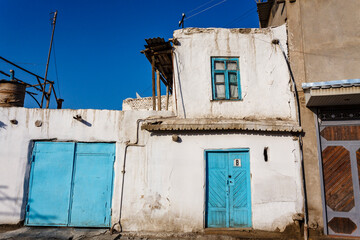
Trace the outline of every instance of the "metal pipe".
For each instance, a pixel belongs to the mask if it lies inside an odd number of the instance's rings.
[[[146,120],[144,119],[138,119],[137,122],[136,139],[134,143],[130,143],[130,141],[126,142],[126,143],[124,151],[123,163],[122,170],[122,180],[120,198],[119,218],[119,221],[112,226],[110,230],[110,233],[113,234],[115,226],[119,224],[120,230],[121,233],[123,229],[122,228],[121,221],[122,213],[123,199],[124,193],[124,189],[125,183],[124,185],[125,180],[126,166],[126,162],[127,150],[129,146],[144,147],[146,146],[144,145],[138,145],[139,135],[139,128],[140,122],[142,122]]]
[[[33,93],[26,91],[27,95],[28,94],[35,100],[39,107],[40,107],[40,103],[38,101],[33,95]]]
[[[15,81],[15,76],[14,78],[15,73],[14,70],[10,70],[10,81]]]
[[[38,90],[40,91],[42,91],[38,89],[35,85],[31,85],[27,83],[26,83],[23,81],[19,79],[14,77],[14,80],[18,81],[18,82],[23,84],[27,86],[25,87],[33,87]],[[10,77],[10,75],[5,73],[6,72],[4,72],[0,70],[0,73],[8,77]]]
[[[304,204],[304,239],[307,240],[308,238],[308,210],[307,191],[306,186],[305,169],[304,162],[303,149],[303,145],[302,136],[300,133],[298,142],[299,142],[300,153],[301,163],[301,169],[303,180]],[[298,117],[298,122],[300,128],[301,126],[301,119],[300,104],[299,97],[296,84],[290,64],[290,63],[285,52],[280,44],[280,42],[277,38],[272,41],[273,44],[278,45],[283,54],[285,60],[289,71],[292,83],[294,88],[296,100]]]
[[[54,34],[56,24],[57,12],[58,11],[55,11],[52,24],[53,26],[51,38],[50,45],[49,49],[47,62],[46,67],[44,79],[44,83],[46,83],[47,76],[48,72],[48,68],[50,59],[52,46]],[[43,105],[44,96],[48,93],[45,93],[45,88],[46,86],[44,85],[42,98],[41,99],[41,109]],[[49,98],[48,101],[50,100],[50,96],[46,96]],[[51,89],[50,91],[51,94]],[[48,107],[48,102],[47,105]],[[49,87],[51,88],[51,86]]]
[[[28,70],[25,69],[10,61],[0,56],[0,60],[1,59],[6,62],[26,72],[36,77],[39,83],[40,85],[40,81],[38,79],[39,78],[43,80],[44,78],[38,75],[33,73]],[[47,82],[51,82],[53,81],[47,80]]]

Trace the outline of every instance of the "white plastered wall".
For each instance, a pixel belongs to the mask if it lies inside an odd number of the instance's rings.
[[[140,143],[146,143],[146,147],[129,149],[129,154],[127,158],[122,225],[125,231],[136,231],[140,229],[144,231],[200,231],[204,228],[205,200],[205,150],[216,149],[237,149],[244,148],[249,149],[250,157],[252,212],[252,225],[254,229],[269,230],[273,231],[277,229],[284,230],[286,226],[293,223],[292,216],[297,213],[301,213],[303,205],[302,198],[298,142],[289,134],[271,134],[263,133],[255,134],[218,132],[217,134],[198,133],[179,134],[181,142],[173,142],[170,134],[156,134],[140,139]],[[269,160],[265,163],[263,154],[264,146],[269,148]]]
[[[113,213],[118,217],[119,197],[119,191],[121,183],[121,171],[123,154],[123,150],[127,141],[132,142],[136,142],[137,119],[144,119],[151,116],[170,116],[174,113],[164,111],[160,112],[150,111],[116,111],[84,109],[77,110],[31,109],[13,107],[15,108],[0,108],[0,220],[0,224],[15,224],[24,219],[24,212],[27,199],[29,172],[30,168],[29,161],[32,152],[33,142],[37,140],[60,141],[91,142],[112,142],[116,143],[116,159],[114,167],[115,176],[114,181],[113,204]],[[80,122],[72,117],[80,115],[85,122]],[[35,126],[35,121],[41,121],[42,125],[39,127]],[[16,124],[11,123],[11,120],[17,120]]]
[[[128,147],[122,209],[122,225],[124,231],[198,231],[204,228],[205,195],[205,164],[204,151],[211,149],[231,149],[248,148],[250,152],[251,187],[252,201],[252,223],[254,229],[270,230],[283,229],[292,222],[292,214],[303,212],[298,144],[290,134],[207,132],[194,132],[180,135],[181,143],[173,142],[170,134],[156,134],[141,130],[139,134],[139,144],[146,147]],[[116,159],[114,167],[115,175],[112,208],[112,225],[118,221],[122,181],[122,171],[125,141],[136,142],[136,121],[154,115],[170,116],[172,112],[132,111],[71,110],[50,110],[15,108],[0,108],[1,133],[0,138],[0,180],[2,201],[0,201],[0,224],[15,224],[24,218],[24,204],[27,200],[29,164],[28,164],[32,141],[37,140],[77,141],[94,142],[116,142]],[[79,122],[72,117],[79,113],[91,126]],[[269,147],[269,161],[265,163],[263,153],[264,147]],[[35,120],[41,120],[44,124],[40,127],[35,126]],[[15,119],[19,122],[15,125],[9,121]]]
[[[174,48],[174,69],[175,85],[178,115],[187,118],[236,118],[261,119],[274,118],[292,120],[296,120],[296,115],[294,109],[294,97],[291,91],[290,77],[283,54],[279,46],[271,43],[273,39],[278,39],[283,49],[287,52],[287,42],[286,25],[274,28],[262,29],[232,29],[210,28],[206,29],[192,28],[181,29],[174,32],[175,43]],[[242,101],[213,101],[212,96],[211,69],[211,57],[238,57],[239,61],[242,95]]]
[[[285,133],[239,132],[235,133],[212,131],[203,132],[197,131],[185,134],[179,133],[182,140],[179,144],[171,140],[171,134],[156,134],[142,130],[139,134],[139,144],[144,146],[128,146],[124,183],[122,181],[122,169],[126,142],[136,142],[136,120],[154,116],[172,116],[173,112],[86,110],[56,110],[13,108],[0,108],[0,199],[0,224],[15,224],[24,218],[24,205],[27,199],[29,166],[28,162],[33,141],[40,140],[99,142],[116,142],[116,159],[114,167],[115,174],[112,207],[112,225],[119,221],[121,188],[124,184],[122,212],[122,226],[124,231],[198,231],[204,229],[205,201],[205,166],[204,151],[210,149],[230,149],[249,148],[250,154],[252,213],[252,224],[254,229],[269,230],[283,229],[289,224],[293,223],[291,215],[302,212],[303,204],[298,143],[290,134]],[[175,89],[179,117],[196,118],[220,118],[273,119],[296,120],[293,96],[290,90],[289,74],[279,47],[269,43],[276,37],[286,50],[286,27],[282,26],[274,29],[186,29],[175,31],[174,36],[181,43],[175,47],[174,63]],[[240,60],[240,68],[243,101],[212,101],[210,56],[238,56]],[[264,147],[269,147],[269,162],[264,162],[263,151]],[[82,123],[72,118],[79,113],[88,124]],[[37,119],[44,124],[40,127],[34,126]],[[11,119],[16,119],[19,124],[11,124]]]

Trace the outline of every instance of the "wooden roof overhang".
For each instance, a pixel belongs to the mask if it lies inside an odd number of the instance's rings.
[[[152,65],[153,58],[155,67],[160,73],[160,78],[163,83],[169,88],[169,92],[172,93],[173,73],[172,49],[170,41],[165,42],[163,38],[158,37],[154,38],[145,39],[147,45],[145,45],[145,49],[141,51],[147,58]]]

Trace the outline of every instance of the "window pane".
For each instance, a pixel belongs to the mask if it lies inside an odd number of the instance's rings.
[[[234,84],[237,85],[237,74],[235,73],[229,73],[229,80],[230,84]]]
[[[238,86],[236,85],[230,85],[230,98],[238,98]]]
[[[225,66],[224,62],[216,61],[215,62],[215,69],[218,70],[225,70]]]
[[[227,65],[227,69],[230,70],[238,70],[237,63],[238,62],[228,62]]]
[[[224,74],[215,74],[215,83],[224,83],[225,81],[225,79]]]
[[[215,97],[218,99],[225,99],[225,85],[221,84],[219,85],[215,85],[216,87]]]

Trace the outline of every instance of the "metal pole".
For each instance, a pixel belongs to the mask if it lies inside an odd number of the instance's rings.
[[[48,71],[48,67],[50,59],[51,53],[52,45],[54,34],[56,22],[57,15],[57,11],[55,11],[52,24],[53,26],[52,32],[50,45],[49,50],[48,57],[47,61],[45,74],[44,79],[44,85],[42,97],[41,102],[41,109],[43,106],[44,95],[48,93],[45,93],[46,83]],[[48,100],[50,100],[50,96],[51,95],[47,96]],[[48,109],[48,105],[47,103],[47,107]]]

